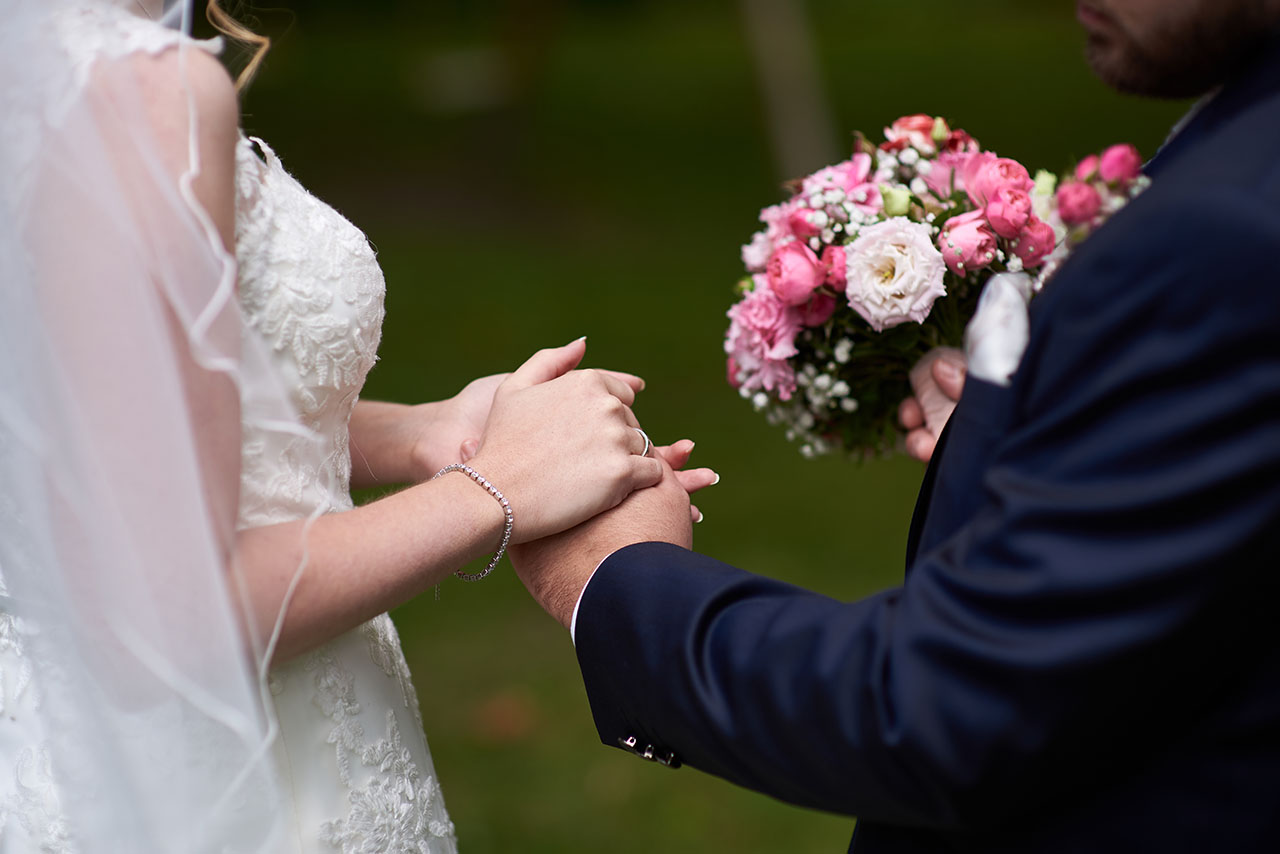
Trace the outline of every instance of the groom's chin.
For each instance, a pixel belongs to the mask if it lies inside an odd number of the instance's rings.
[[[1090,36],[1085,49],[1086,61],[1095,75],[1110,88],[1125,94],[1156,98],[1179,99],[1198,97],[1212,90],[1229,76],[1229,72],[1216,73],[1214,68],[1201,65],[1178,66],[1162,63],[1130,46],[1123,45],[1107,37]]]
[[[1280,11],[1267,7],[1257,7],[1232,0],[1222,0],[1217,4],[1206,3],[1172,11],[1168,16],[1155,19],[1138,18],[1119,20],[1099,14],[1099,21],[1082,18],[1086,34],[1085,58],[1094,73],[1107,85],[1123,93],[1158,98],[1193,98],[1208,93],[1248,67],[1267,43],[1280,20]]]

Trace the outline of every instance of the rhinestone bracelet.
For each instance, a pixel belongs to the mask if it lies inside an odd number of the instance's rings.
[[[469,574],[459,569],[454,574],[461,579],[467,581],[478,581],[488,575],[500,561],[509,543],[513,527],[513,511],[509,502],[498,489],[478,472],[469,466],[461,463],[454,463],[440,470],[432,479],[436,479],[447,473],[454,471],[461,471],[482,487],[500,503],[505,516],[505,526],[500,547],[484,570],[477,573]]]

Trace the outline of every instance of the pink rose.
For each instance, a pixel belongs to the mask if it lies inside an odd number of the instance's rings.
[[[812,223],[811,215],[815,212],[808,208],[798,208],[790,213],[788,217],[788,224],[791,231],[797,238],[804,240],[819,235],[822,229]]]
[[[1001,237],[1011,239],[1016,237],[1026,225],[1032,213],[1031,199],[1027,192],[1007,186],[999,188],[989,202],[985,210],[988,221],[995,232]]]
[[[845,289],[846,279],[847,261],[846,250],[840,246],[829,246],[822,252],[821,261],[826,272],[825,283],[841,291]]]
[[[1056,236],[1051,226],[1039,219],[1033,216],[1017,239],[1011,243],[1011,247],[1016,255],[1021,259],[1024,267],[1038,267],[1056,246]]]
[[[963,176],[964,167],[974,156],[973,152],[945,151],[931,162],[931,168],[922,177],[932,193],[939,199],[948,199],[953,192],[964,189]]]
[[[1091,221],[1100,211],[1102,203],[1101,195],[1091,184],[1078,182],[1068,182],[1059,187],[1056,194],[1059,216],[1066,225],[1075,225]]]
[[[1103,180],[1109,183],[1127,183],[1135,179],[1140,175],[1143,163],[1141,156],[1134,146],[1126,144],[1112,146],[1104,151],[1099,161],[1099,173]]]
[[[813,291],[824,283],[826,272],[819,258],[808,246],[798,241],[792,241],[776,249],[766,265],[768,287],[786,305],[800,305],[808,301]]]
[[[1089,155],[1078,164],[1075,170],[1075,176],[1078,181],[1083,182],[1089,182],[1095,177],[1098,171],[1100,159],[1097,155]]]
[[[990,200],[994,199],[998,190],[1005,187],[1026,193],[1030,193],[1034,186],[1026,167],[1011,158],[1001,158],[990,155],[989,159],[982,156],[989,153],[985,152],[977,155],[966,165],[965,188],[974,204],[984,208]]]
[[[955,163],[957,180],[957,187],[967,190],[976,184],[978,174],[999,158],[992,152],[984,151],[980,151],[958,158]],[[979,208],[985,203],[978,203]]]
[[[826,293],[815,293],[808,303],[800,309],[800,318],[803,325],[807,327],[813,327],[820,326],[828,321],[835,312],[837,302],[836,297]]]
[[[881,146],[883,150],[898,151],[909,145],[924,154],[932,154],[937,150],[932,137],[935,121],[933,117],[923,114],[915,114],[898,118],[884,132],[887,144]]]
[[[938,237],[937,243],[948,268],[953,272],[962,276],[987,266],[994,260],[997,246],[996,236],[986,221],[983,211],[975,210],[954,217],[947,221]]]
[[[763,276],[756,275],[755,289],[728,310],[730,326],[726,336],[725,351],[732,361],[733,379],[740,383],[740,388],[750,391],[761,389],[777,393],[781,399],[788,400],[795,389],[794,370],[787,360],[796,355],[795,338],[801,328],[800,312],[782,303],[768,286]]]
[[[976,153],[979,149],[977,141],[965,131],[960,129],[950,130],[942,146],[942,151],[948,153],[958,153],[967,154]]]

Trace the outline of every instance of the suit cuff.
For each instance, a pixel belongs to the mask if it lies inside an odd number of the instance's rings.
[[[587,588],[601,565],[616,553],[616,549],[601,560],[591,574],[580,592],[571,617],[571,622],[569,628],[572,642],[576,649],[576,625],[580,607]]]

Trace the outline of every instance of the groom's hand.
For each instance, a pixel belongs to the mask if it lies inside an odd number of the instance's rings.
[[[664,477],[658,485],[638,490],[616,507],[570,530],[543,539],[508,548],[508,552],[518,575],[536,601],[567,629],[581,593],[597,566],[614,551],[634,543],[654,541],[667,542],[687,548],[692,546],[692,522],[688,492],[664,459]]]

